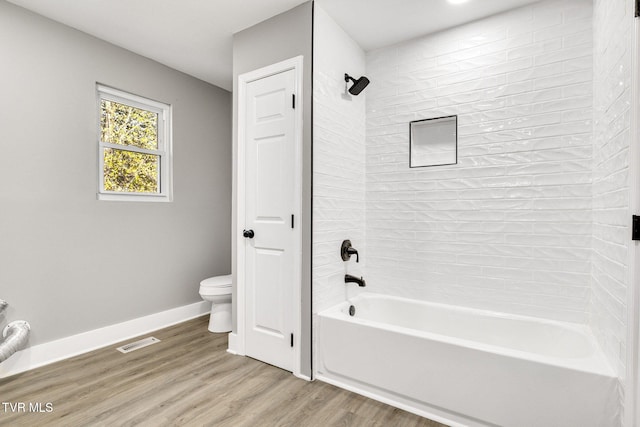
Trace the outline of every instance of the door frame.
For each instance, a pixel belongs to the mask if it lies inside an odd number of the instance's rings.
[[[628,247],[628,271],[626,332],[626,372],[624,386],[625,390],[624,403],[624,413],[623,426],[640,426],[640,282],[640,242],[631,240]],[[630,126],[629,171],[629,232],[632,228],[632,215],[640,215],[640,55],[637,51],[640,47],[640,19],[635,15],[632,25],[631,47],[632,51],[631,78]],[[631,2],[628,12],[634,17],[635,13],[636,2]]]
[[[293,374],[298,377],[306,378],[301,372],[301,353],[302,309],[301,305],[302,269],[302,201],[303,101],[303,56],[297,56],[292,58],[245,73],[238,76],[238,105],[237,138],[238,142],[237,153],[237,206],[235,235],[236,239],[236,260],[237,264],[236,277],[237,339],[235,352],[240,355],[245,355],[246,323],[246,316],[245,239],[242,234],[245,227],[245,216],[246,184],[245,180],[246,140],[245,130],[246,122],[246,87],[251,82],[294,69],[295,75],[295,83],[294,88],[296,100],[294,113],[295,129],[295,138],[294,197],[295,233],[293,250],[294,264],[294,276],[297,280],[297,284],[293,288],[293,317],[294,353]]]

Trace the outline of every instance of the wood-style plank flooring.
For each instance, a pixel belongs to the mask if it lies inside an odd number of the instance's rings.
[[[212,334],[207,331],[208,316],[204,316],[144,336],[156,336],[161,342],[124,355],[116,350],[121,343],[40,368],[0,380],[0,425],[7,426],[247,426],[439,426],[443,425],[319,381],[309,382],[296,378],[290,373],[247,357],[233,356],[227,352],[227,334]],[[13,412],[5,403],[25,402],[27,412]],[[28,412],[29,405],[39,403],[43,412]]]

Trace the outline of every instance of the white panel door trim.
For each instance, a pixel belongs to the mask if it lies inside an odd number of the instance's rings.
[[[245,319],[246,315],[245,304],[246,296],[245,261],[245,239],[242,234],[245,223],[245,208],[246,184],[245,179],[246,137],[245,133],[246,119],[246,89],[248,84],[254,81],[290,70],[295,70],[295,90],[296,104],[294,113],[295,127],[295,193],[295,204],[294,213],[295,217],[294,262],[294,275],[302,284],[302,255],[302,159],[303,113],[302,103],[303,95],[303,56],[298,56],[238,76],[238,110],[237,133],[238,137],[237,158],[237,202],[235,238],[237,243],[236,248],[237,268],[236,272],[237,342],[236,354],[245,355],[246,324]],[[294,306],[293,311],[294,359],[293,374],[298,377],[308,379],[301,372],[301,348],[300,344],[301,324],[301,286],[294,286],[293,293]]]
[[[632,240],[629,244],[628,259],[627,315],[626,352],[626,370],[623,426],[640,426],[640,264],[640,242]],[[630,196],[629,205],[629,230],[632,229],[632,215],[640,215],[640,55],[638,51],[640,47],[640,20],[636,16],[633,20],[633,36],[631,41],[632,53],[631,78],[631,88],[632,96],[630,112],[629,187]],[[635,13],[635,2],[629,2],[628,12],[632,17]]]

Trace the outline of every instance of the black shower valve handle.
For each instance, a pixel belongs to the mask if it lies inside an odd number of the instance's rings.
[[[358,251],[354,248],[349,248],[347,251],[347,252],[349,255],[350,256],[355,255],[356,257],[356,263],[359,263],[359,256]]]
[[[356,262],[359,262],[359,256],[358,251],[354,248],[353,248],[351,243],[350,240],[344,240],[341,245],[341,257],[343,261],[347,261],[350,260],[351,256],[355,255],[356,257]]]

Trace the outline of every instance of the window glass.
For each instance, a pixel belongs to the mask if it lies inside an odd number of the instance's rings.
[[[129,145],[147,149],[158,149],[158,143],[157,137],[158,131],[158,114],[154,112],[103,99],[101,102],[101,140],[104,142],[123,145]]]
[[[104,189],[108,191],[124,192],[155,193],[159,193],[159,156],[109,148],[104,148],[104,168],[103,172],[104,180]]]

